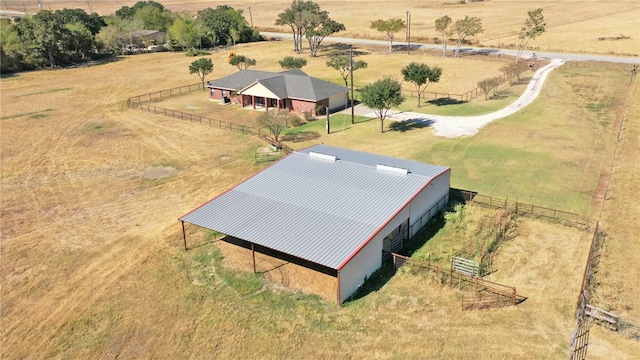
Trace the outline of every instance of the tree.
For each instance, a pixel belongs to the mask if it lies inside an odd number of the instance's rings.
[[[399,82],[390,77],[384,77],[384,78],[366,86],[361,91],[362,103],[367,107],[373,110],[374,112],[381,121],[381,132],[384,132],[384,121],[390,108],[400,105],[405,100],[401,93],[401,86]]]
[[[421,96],[431,82],[438,82],[442,73],[442,69],[436,66],[432,68],[423,63],[412,62],[405,67],[401,71],[405,81],[413,83],[416,87],[418,100],[418,107],[420,107]]]
[[[399,18],[394,18],[386,20],[378,19],[375,21],[371,22],[370,28],[374,29],[386,35],[388,39],[389,43],[389,52],[391,52],[394,38],[396,33],[405,28],[406,26],[405,22]]]
[[[290,56],[288,56],[279,61],[280,66],[284,69],[297,69],[302,68],[302,67],[307,65],[307,60],[303,58],[298,58]]]
[[[345,87],[349,87],[347,81],[351,71],[350,64],[350,57],[339,55],[330,58],[326,63],[327,67],[329,67],[339,71],[341,76],[345,83]],[[361,68],[365,68],[369,65],[361,60],[353,61],[352,67],[354,71]]]
[[[311,56],[313,57],[317,56],[317,51],[322,41],[325,37],[346,29],[344,25],[331,19],[326,11],[320,11],[316,12],[309,12],[305,13],[307,21],[305,35],[309,44]]]
[[[510,63],[500,68],[500,70],[504,72],[510,84],[519,83],[521,79],[520,78],[521,73],[527,69],[527,65],[523,63]],[[516,77],[517,82],[512,81]]]
[[[544,21],[543,8],[539,8],[537,9],[528,11],[528,16],[518,36],[520,40],[518,47],[517,55],[515,62],[517,63],[519,60],[525,47],[530,39],[534,39],[546,31],[546,24]]]
[[[70,56],[70,60],[74,62],[80,61],[91,54],[91,52],[94,48],[94,38],[92,35],[90,30],[86,28],[84,24],[80,22],[76,22],[72,23],[64,24],[65,31],[63,35],[61,44],[65,52]]]
[[[308,28],[308,21],[307,14],[311,14],[320,12],[320,6],[312,1],[297,0],[293,0],[290,7],[286,9],[277,16],[275,23],[275,25],[288,25],[291,29],[293,34],[294,48],[294,52],[302,52],[302,40],[304,37]]]
[[[100,30],[96,37],[97,46],[103,51],[115,53],[122,53],[122,43],[123,35],[118,25],[112,24],[114,25],[108,25]]]
[[[457,34],[458,38],[457,44],[455,52],[454,57],[459,57],[460,48],[463,42],[466,38],[470,36],[474,36],[484,31],[481,19],[477,17],[473,17],[465,16],[465,18],[463,19],[456,20],[454,24],[452,29],[455,34]]]
[[[249,58],[243,55],[236,55],[232,57],[231,57],[229,61],[230,64],[236,66],[239,70],[245,69],[256,64],[256,60],[254,59]]]
[[[260,38],[259,34],[255,30],[248,27],[246,20],[242,14],[242,10],[237,10],[231,7],[224,5],[220,5],[214,9],[208,8],[197,12],[197,20],[201,25],[204,32],[207,36],[208,40],[214,44],[218,44],[225,45],[238,42],[248,42]]]
[[[173,22],[173,17],[171,11],[167,10],[156,5],[148,4],[137,9],[136,10],[133,18],[138,20],[144,24],[142,28],[147,29],[166,32]]]
[[[169,29],[169,35],[171,40],[184,49],[192,49],[201,45],[201,31],[199,26],[193,18],[187,14],[185,14],[178,17],[174,22]]]
[[[279,137],[282,131],[288,127],[290,123],[293,123],[295,115],[284,109],[273,109],[265,112],[257,119],[259,125],[268,129],[274,137],[274,141],[277,142],[279,141]]]
[[[68,32],[63,23],[59,21],[52,11],[42,10],[29,18],[22,19],[17,25],[17,29],[21,39],[31,50],[32,60],[37,67],[47,64],[52,68],[58,65],[59,62],[63,61],[63,54],[60,45],[63,40],[63,36]]]
[[[203,89],[204,89],[204,81],[205,77],[213,71],[213,63],[211,59],[207,58],[201,58],[194,61],[189,65],[189,73],[192,74],[196,73],[201,80]]]
[[[165,11],[165,7],[160,3],[153,1],[138,1],[131,7],[123,6],[118,10],[115,13],[116,16],[122,19],[133,19],[137,11],[142,8],[148,6],[156,8],[161,11]]]
[[[447,56],[446,55],[447,40],[451,33],[449,27],[452,21],[452,19],[447,15],[442,16],[442,17],[435,20],[435,25],[436,31],[438,31],[442,36],[443,53],[443,57]]]
[[[479,81],[478,83],[478,87],[482,89],[482,90],[485,95],[485,101],[486,99],[487,101],[489,92],[493,89],[493,90],[499,85],[499,81],[496,77],[492,77]]]

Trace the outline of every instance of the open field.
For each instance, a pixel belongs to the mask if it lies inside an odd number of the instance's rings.
[[[533,358],[565,359],[573,324],[573,314],[590,234],[550,224],[524,221],[518,238],[506,244],[495,260],[499,270],[492,279],[515,286],[528,299],[517,307],[486,311],[461,311],[458,305],[462,295],[426,281],[422,276],[401,271],[378,290],[340,308],[319,299],[263,283],[263,279],[285,272],[262,275],[236,271],[228,265],[247,263],[194,227],[187,228],[192,250],[181,250],[182,233],[176,218],[263,168],[253,162],[253,154],[264,144],[252,138],[126,108],[123,101],[130,96],[196,82],[186,69],[193,58],[166,53],[123,58],[115,62],[81,68],[16,74],[0,80],[2,103],[0,113],[1,141],[1,204],[2,358],[301,358]],[[433,136],[428,128],[380,133],[377,120],[363,120],[329,136],[323,135],[314,141],[453,166],[454,186],[587,213],[596,217],[602,200],[600,174],[609,172],[618,99],[628,81],[628,70],[596,66],[564,69],[552,73],[541,97],[522,113],[486,126],[477,137],[448,140]],[[611,241],[603,265],[623,260],[637,264],[637,252],[619,250],[637,246],[638,206],[627,196],[615,195],[638,192],[638,121],[630,121],[625,125],[612,185],[614,191],[606,210]],[[620,296],[619,308],[628,306],[623,315],[637,318],[633,272],[621,278],[622,269],[611,265],[600,289],[605,300]],[[640,351],[639,343],[595,331],[592,337],[594,357],[631,358]],[[236,70],[219,59],[227,54],[214,53],[215,77]],[[264,69],[276,70],[281,53],[257,59]],[[638,118],[638,95],[629,107],[630,118]],[[305,130],[322,132],[322,123],[313,121]],[[256,59],[261,52],[246,48],[242,50]],[[617,279],[622,279],[627,290],[618,293]],[[216,116],[229,120],[221,110]],[[309,143],[293,143],[297,149]]]
[[[316,2],[335,20],[345,24],[347,30],[339,34],[340,36],[382,39],[381,35],[369,28],[370,22],[379,18],[400,18],[406,20],[408,11],[411,16],[411,33],[413,42],[431,42],[440,36],[435,31],[434,19],[447,15],[458,20],[466,15],[480,17],[483,21],[484,32],[473,39],[474,43],[490,47],[513,47],[518,43],[517,34],[525,19],[527,11],[539,7],[543,8],[548,31],[530,44],[529,49],[535,51],[554,51],[632,56],[640,56],[640,4],[634,0],[539,1],[534,3],[516,0],[494,0],[461,4],[456,0],[447,1],[437,0],[417,0],[405,1],[399,6],[395,0],[354,0],[350,1],[324,0]],[[162,4],[170,10],[195,12],[208,6],[214,8],[220,5],[227,5],[243,10],[247,19],[258,29],[288,32],[288,28],[273,25],[277,15],[289,6],[291,2],[286,0],[256,0],[249,2],[225,1],[216,0],[207,2],[176,0],[163,0]],[[136,1],[85,0],[43,0],[44,9],[82,8],[89,12],[89,6],[101,15],[113,13],[123,5],[132,6]],[[0,3],[0,9],[37,11],[37,1],[16,1],[8,0]],[[404,41],[405,35],[403,31],[396,36],[398,41]],[[615,40],[622,35],[629,38]]]

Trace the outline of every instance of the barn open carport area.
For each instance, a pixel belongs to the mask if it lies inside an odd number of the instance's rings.
[[[337,303],[342,303],[352,295],[372,273],[381,267],[385,254],[399,248],[448,203],[450,176],[450,168],[385,156],[323,145],[317,145],[291,154],[233,188],[179,218],[183,226],[188,223],[227,235],[226,242],[251,253],[251,268],[257,272],[269,272],[287,264],[294,264],[335,278],[335,292],[333,298]],[[256,258],[256,253],[279,259],[285,263],[268,261],[268,266],[261,267],[262,257]],[[189,247],[184,232],[185,249]]]

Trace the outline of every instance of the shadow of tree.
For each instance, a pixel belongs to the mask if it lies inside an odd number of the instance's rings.
[[[325,52],[325,56],[329,56],[329,57],[338,55],[349,56],[349,52],[351,45],[343,43],[333,43],[329,44],[323,44],[322,46]],[[359,56],[368,55],[370,52],[360,50],[356,50],[356,48],[353,48],[353,56]]]
[[[316,139],[320,137],[321,136],[318,132],[312,131],[302,131],[300,132],[283,135],[281,139],[283,141],[293,142],[294,143],[303,142]]]
[[[457,105],[466,103],[466,101],[459,100],[450,98],[440,98],[436,99],[427,101],[428,103],[439,106],[453,105]]]
[[[430,120],[426,121],[420,121],[408,120],[406,121],[398,121],[394,122],[389,126],[389,130],[393,131],[406,132],[406,131],[428,127],[434,122]]]

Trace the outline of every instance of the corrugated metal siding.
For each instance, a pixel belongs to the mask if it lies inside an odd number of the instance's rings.
[[[227,234],[326,266],[336,268],[364,242],[414,194],[434,176],[447,168],[410,161],[319,145],[290,155],[226,193],[181,218],[183,221]],[[411,165],[409,175],[404,176],[377,171],[375,165],[383,160],[389,166]],[[340,159],[335,162],[313,159],[307,154],[311,151],[334,155]]]

